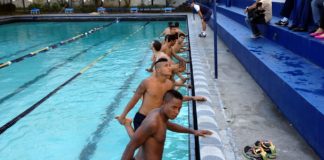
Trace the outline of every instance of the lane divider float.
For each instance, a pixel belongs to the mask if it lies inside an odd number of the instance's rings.
[[[145,28],[145,26],[149,24],[151,22],[147,22],[142,26],[136,30],[136,31],[124,38],[119,45],[116,45],[114,46],[105,53],[97,58],[85,67],[72,77],[56,88],[44,97],[33,105],[8,122],[4,125],[0,127],[0,135],[4,133],[4,132],[15,124],[21,119],[30,113],[53,95],[58,91],[64,87],[66,85],[72,81],[85,72],[101,60],[105,58],[106,56],[110,54],[117,49],[122,46],[122,42],[126,41],[131,37],[141,30]]]
[[[81,34],[75,36],[66,40],[62,41],[59,42],[48,46],[38,50],[31,52],[30,53],[12,60],[6,61],[8,62],[0,63],[0,69],[3,68],[10,66],[11,64],[19,62],[25,59],[26,58],[32,57],[40,53],[46,52],[52,49],[54,49],[60,46],[70,43],[87,36],[105,28],[108,27],[113,24],[117,22],[115,21],[112,22],[101,26],[93,28],[88,31]]]

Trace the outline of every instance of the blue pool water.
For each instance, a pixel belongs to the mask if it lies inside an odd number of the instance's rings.
[[[95,160],[108,159],[120,159],[122,153],[129,140],[124,128],[114,119],[115,115],[119,115],[122,111],[140,82],[149,75],[145,70],[151,63],[150,59],[151,53],[149,46],[152,40],[156,39],[166,26],[167,22],[151,22],[132,36],[125,40],[127,36],[133,33],[147,22],[122,22],[112,25],[86,37],[70,43],[29,58],[5,68],[0,69],[0,83],[1,87],[0,98],[0,125],[2,126],[44,97],[101,55],[113,48],[117,48],[87,71],[60,90],[40,105],[35,110],[19,121],[0,136],[0,159],[12,160],[17,159],[38,160],[49,159],[91,159]],[[0,63],[18,57],[56,42],[70,38],[94,27],[109,23],[109,22],[43,22],[41,23],[16,23],[0,25],[0,57],[7,57],[0,59]],[[163,159],[171,160],[182,160],[189,159],[188,144],[188,135],[168,132]],[[187,103],[184,103],[181,113],[175,121],[188,127],[188,112]],[[140,102],[129,115],[132,119],[139,106]],[[180,22],[181,28],[186,29],[186,22]],[[180,92],[186,93],[185,89]]]

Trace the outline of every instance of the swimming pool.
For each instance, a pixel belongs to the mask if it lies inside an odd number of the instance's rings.
[[[0,82],[1,86],[0,99],[0,125],[2,126],[30,107],[40,102],[38,107],[0,135],[0,159],[56,159],[119,159],[129,139],[123,127],[113,117],[120,114],[140,82],[149,75],[145,70],[150,64],[151,53],[149,46],[152,40],[156,39],[166,26],[167,21],[137,21],[133,22],[123,21],[119,23],[114,23],[97,31],[92,34],[30,57],[24,59],[5,68],[0,69]],[[95,28],[112,22],[51,22],[17,23],[0,25],[0,42],[0,62],[8,61],[42,48],[62,41]],[[188,134],[180,134],[168,133],[163,159],[189,159]],[[72,77],[89,64],[105,53],[108,55],[41,103],[40,100]],[[175,121],[188,127],[188,105],[184,103],[181,113]],[[132,118],[138,108],[139,103],[128,116]],[[187,24],[183,21],[180,24],[184,31]],[[181,90],[183,94],[186,90]]]

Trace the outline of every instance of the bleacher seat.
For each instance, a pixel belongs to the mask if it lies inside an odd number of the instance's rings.
[[[174,9],[175,8],[167,7],[165,8],[164,9],[165,13],[171,13]]]
[[[71,14],[75,11],[74,10],[73,8],[66,8],[64,10],[66,15],[67,14]]]
[[[38,8],[32,8],[30,11],[31,14],[40,14],[40,9]]]
[[[310,37],[307,33],[293,32],[284,27],[274,25],[280,18],[275,16],[280,12],[280,3],[273,3],[274,9],[274,16],[270,24],[261,26],[264,37],[254,40],[250,38],[251,31],[246,25],[244,19],[246,15],[243,12],[245,6],[254,3],[250,0],[232,0],[232,7],[226,7],[223,3],[217,6],[217,28],[219,37],[221,38],[255,80],[273,101],[277,105],[279,109],[302,136],[321,158],[324,159],[324,138],[321,138],[324,133],[324,53],[324,42]],[[213,27],[212,19],[208,24]]]
[[[138,13],[138,8],[136,7],[131,7],[130,10],[131,13]]]
[[[278,22],[279,18],[274,16],[273,17],[269,25],[264,25],[260,28],[265,32],[263,33],[266,38],[284,46],[295,53],[324,68],[324,54],[320,54],[320,50],[324,51],[324,42],[313,38],[308,35],[308,33],[303,33],[290,31],[287,27],[283,27],[275,25],[274,22]],[[223,5],[217,6],[217,11],[221,13],[226,16],[227,16],[245,26],[245,19],[244,21],[245,15],[242,10],[244,9],[234,6],[230,7],[226,7]]]
[[[98,9],[97,7],[97,12],[101,14],[104,14],[106,10],[107,9],[103,7],[99,7]]]

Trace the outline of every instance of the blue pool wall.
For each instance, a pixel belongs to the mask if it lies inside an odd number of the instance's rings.
[[[291,55],[295,57],[297,62],[303,62],[300,66],[296,63],[295,71],[298,71],[298,67],[303,67],[302,70],[315,72],[311,76],[304,74],[293,76],[287,76],[281,73],[281,70],[288,70],[280,65],[276,65],[272,62],[257,55],[255,51],[251,50],[251,46],[257,46],[256,42],[243,42],[247,40],[237,35],[240,30],[246,34],[247,27],[244,20],[243,8],[252,4],[254,0],[230,0],[230,6],[227,7],[229,0],[218,0],[217,12],[220,14],[217,18],[217,27],[218,35],[225,43],[246,69],[277,106],[282,113],[305,140],[313,149],[317,153],[321,159],[324,159],[324,69],[324,42],[310,37],[307,33],[296,33],[288,30],[287,28],[279,27],[273,24],[280,19],[279,13],[284,3],[273,2],[273,18],[271,24],[261,26],[265,41],[270,43],[264,45],[273,49],[270,50],[283,54]],[[306,79],[310,87],[306,87],[301,89],[299,84],[292,82],[301,79]],[[205,1],[202,3],[212,8],[212,3]],[[213,18],[209,21],[209,25],[213,30]],[[309,94],[304,94],[301,90],[309,92]],[[237,24],[237,26],[229,25],[229,21],[232,24]],[[315,84],[318,88],[311,88]],[[278,49],[279,46],[284,49]],[[236,30],[236,34],[232,32]],[[285,63],[283,59],[282,63]]]

